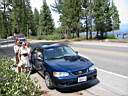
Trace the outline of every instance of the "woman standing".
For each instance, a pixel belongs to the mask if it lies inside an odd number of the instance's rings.
[[[19,58],[20,62],[19,61],[18,68],[18,72],[23,72],[23,71],[25,67],[25,72],[28,72],[28,68],[30,65],[29,58],[29,54],[30,54],[25,42],[24,41],[20,49],[19,50],[19,56],[18,54]]]
[[[29,64],[27,67],[27,71],[30,71],[31,65],[31,50],[30,43],[28,42],[26,42],[26,45],[28,52]]]
[[[19,44],[19,40],[16,40],[14,48],[14,50],[16,61],[16,65],[18,65],[19,61],[18,55],[20,47]]]

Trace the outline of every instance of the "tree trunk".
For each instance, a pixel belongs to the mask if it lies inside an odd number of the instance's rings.
[[[99,32],[97,30],[96,36],[100,35],[99,34]]]
[[[79,33],[79,29],[78,28],[76,34],[78,38],[80,37]]]
[[[86,21],[85,20],[86,26],[86,39],[88,40],[89,39],[88,36],[89,33],[87,32],[89,31],[88,28],[88,20],[87,19],[88,19],[86,15]]]
[[[74,32],[72,30],[72,38],[76,37],[74,36]]]
[[[86,39],[88,40],[89,39],[88,36],[88,31],[86,29]]]
[[[104,37],[104,32],[100,32],[101,36],[101,39],[105,38]]]
[[[107,32],[105,32],[105,37],[107,37]]]
[[[90,32],[90,36],[89,39],[92,39],[92,32]]]

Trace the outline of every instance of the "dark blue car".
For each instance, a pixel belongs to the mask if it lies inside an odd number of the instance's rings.
[[[82,57],[77,54],[79,53],[72,50],[69,46],[62,44],[52,44],[50,45],[44,45],[40,47],[35,48],[32,53],[32,67],[35,71],[35,69],[44,77],[46,85],[49,89],[58,88],[64,88],[77,86],[83,84],[83,85],[88,83],[96,79],[97,75],[97,71],[95,68],[93,63],[86,58]]]

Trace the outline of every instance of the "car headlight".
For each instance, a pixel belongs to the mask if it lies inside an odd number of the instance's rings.
[[[94,65],[90,66],[92,67],[89,67],[90,72],[91,70],[95,70],[96,69]]]
[[[58,77],[64,77],[69,76],[69,73],[67,72],[53,72],[53,76]]]

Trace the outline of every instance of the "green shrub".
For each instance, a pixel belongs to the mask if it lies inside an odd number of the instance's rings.
[[[59,40],[63,38],[59,33],[54,33],[49,35],[45,35],[33,36],[29,36],[28,40],[29,39],[40,40]]]
[[[29,36],[27,39],[37,40],[38,38],[38,36]]]
[[[46,40],[57,40],[62,39],[60,35],[61,34],[56,34],[58,33],[54,34],[53,34],[46,36]]]
[[[28,79],[26,79],[26,75],[24,73],[20,73],[18,74],[10,69],[10,66],[13,66],[11,65],[15,63],[10,59],[6,58],[0,58],[0,96],[40,96],[41,94],[38,88],[40,88],[33,83],[35,82],[32,82],[30,78]]]
[[[53,33],[55,34],[46,35],[38,36],[38,40],[58,40],[62,39],[62,38],[59,33]]]
[[[116,35],[109,35],[105,38],[108,39],[118,39],[114,36]]]

